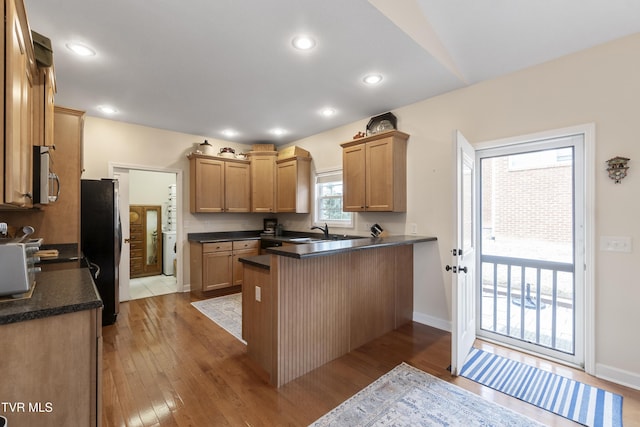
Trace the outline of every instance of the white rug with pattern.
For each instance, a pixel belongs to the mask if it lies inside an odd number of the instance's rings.
[[[246,344],[242,337],[242,293],[236,293],[210,299],[192,302],[191,304],[206,316],[242,342]]]
[[[525,416],[482,398],[472,393],[404,363],[395,368],[313,423],[313,427],[330,426],[386,426],[505,426],[522,427],[543,425]]]

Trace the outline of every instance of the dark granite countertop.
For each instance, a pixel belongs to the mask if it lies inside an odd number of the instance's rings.
[[[305,232],[289,231],[284,231],[281,235],[277,236],[273,234],[264,234],[262,230],[255,230],[251,231],[240,231],[218,232],[188,233],[188,240],[192,242],[201,243],[209,243],[229,241],[240,240],[255,240],[260,239],[279,242],[292,242],[292,239],[309,237],[315,239],[324,239],[323,235],[320,233]],[[344,239],[344,236],[333,236],[337,239]],[[364,238],[357,236],[350,236],[353,238]]]
[[[267,254],[266,255],[262,255],[246,257],[240,257],[239,260],[241,263],[254,266],[265,269],[270,270],[270,265],[271,255]]]
[[[299,245],[294,245],[266,248],[267,252],[278,255],[301,259],[310,257],[332,255],[359,250],[370,249],[380,247],[413,244],[424,242],[437,241],[437,237],[417,236],[388,236],[390,237],[368,238],[362,238],[350,240],[324,241]]]
[[[102,307],[103,304],[88,269],[84,268],[69,269],[43,272],[36,274],[36,284],[31,298],[16,300],[6,300],[0,301],[0,325],[36,319]]]
[[[47,244],[40,246],[40,250],[54,249],[58,250],[58,256],[56,257],[41,258],[39,263],[44,264],[71,262],[79,261],[79,252],[77,243],[67,243],[65,244]]]
[[[251,231],[238,231],[216,232],[188,233],[188,239],[190,242],[207,243],[240,240],[255,240],[260,239],[261,230],[253,230]]]

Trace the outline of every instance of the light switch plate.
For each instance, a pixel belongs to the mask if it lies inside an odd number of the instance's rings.
[[[617,252],[621,252],[628,253],[632,252],[632,241],[631,237],[627,236],[600,236],[600,251]]]

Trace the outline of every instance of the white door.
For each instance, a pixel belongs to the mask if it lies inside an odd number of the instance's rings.
[[[119,291],[120,301],[128,301],[131,299],[130,292],[130,250],[129,241],[130,235],[129,212],[129,170],[118,168],[114,170],[113,177],[119,181],[120,200],[119,207],[122,226],[122,244],[121,257],[119,267]]]
[[[456,201],[455,212],[456,223],[454,229],[454,234],[451,265],[447,265],[447,270],[452,273],[452,354],[451,371],[452,375],[458,375],[462,368],[465,360],[476,338],[475,269],[475,211],[476,207],[475,198],[475,150],[458,130],[456,134],[456,152],[455,156],[456,184]]]

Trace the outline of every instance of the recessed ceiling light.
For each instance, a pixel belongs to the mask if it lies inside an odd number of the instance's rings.
[[[382,75],[378,74],[368,74],[363,78],[363,82],[366,84],[371,85],[375,85],[380,83],[383,79]]]
[[[292,45],[296,48],[300,50],[309,50],[316,46],[315,45],[316,43],[314,39],[308,36],[302,35],[301,36],[297,36],[293,38],[292,43]]]
[[[234,137],[238,135],[238,132],[232,129],[226,129],[221,132],[224,136],[229,137]]]
[[[270,133],[276,136],[281,136],[285,134],[286,134],[286,130],[285,130],[281,128],[275,128],[271,130],[270,129]]]
[[[325,107],[327,108],[323,108],[320,112],[321,115],[325,117],[331,117],[335,115],[336,114],[336,110],[335,109],[330,107]]]
[[[66,47],[74,53],[79,56],[83,56],[86,57],[91,56],[95,56],[96,52],[92,49],[84,44],[71,42],[66,44]]]
[[[118,112],[118,110],[113,107],[106,105],[101,105],[97,107],[99,111],[100,111],[106,114],[114,114]]]

